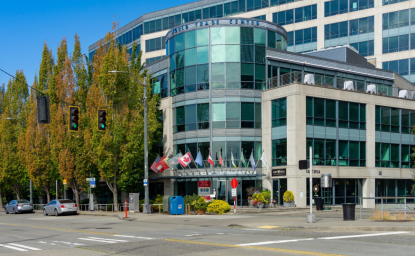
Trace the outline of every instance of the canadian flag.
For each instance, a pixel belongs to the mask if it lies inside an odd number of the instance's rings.
[[[184,168],[188,166],[187,165],[191,162],[191,158],[189,153],[187,153],[184,155],[178,160],[179,162]]]

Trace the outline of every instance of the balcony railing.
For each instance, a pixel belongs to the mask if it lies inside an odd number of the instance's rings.
[[[415,99],[415,91],[413,90],[402,89],[397,87],[384,85],[352,79],[343,78],[339,78],[335,79],[335,77],[331,76],[315,74],[304,72],[304,76],[301,71],[295,71],[293,72],[274,77],[268,79],[268,89],[274,88],[295,83],[299,83],[306,84],[323,86],[329,88],[336,88],[353,91],[364,92],[370,94],[374,94],[379,95],[396,97],[410,99]]]

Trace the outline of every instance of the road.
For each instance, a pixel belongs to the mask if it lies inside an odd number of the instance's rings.
[[[117,217],[107,216],[88,216],[84,215],[68,216],[44,216],[40,213],[8,215],[0,212],[0,255],[25,255],[110,255],[114,254],[131,255],[247,255],[380,255],[414,255],[415,239],[413,231],[374,231],[370,232],[358,231],[329,231],[308,229],[284,230],[277,230],[278,219],[283,217],[268,215],[234,215],[212,216],[192,216],[148,215],[136,214],[131,221],[122,220]],[[254,228],[248,226],[252,222],[262,225]],[[412,221],[406,225],[414,225]]]

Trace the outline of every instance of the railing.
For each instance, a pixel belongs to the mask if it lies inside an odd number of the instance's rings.
[[[293,72],[274,77],[268,79],[268,89],[282,86],[287,85],[294,83],[299,83],[315,85],[324,86],[330,88],[334,88],[345,89],[344,85],[346,81],[352,81],[353,88],[347,90],[362,92],[379,95],[388,96],[411,99],[415,99],[415,90],[402,89],[397,87],[384,85],[352,79],[343,78],[339,77],[335,78],[334,76],[328,76],[304,72],[304,77],[303,72],[299,71],[295,71]],[[314,79],[314,83],[305,80],[306,76],[311,74]]]
[[[362,219],[362,211],[380,211],[381,215],[380,219],[383,220],[384,218],[384,212],[390,212],[388,211],[397,212],[404,212],[404,220],[407,220],[407,212],[411,213],[415,213],[415,209],[411,209],[407,203],[407,199],[413,200],[412,204],[410,205],[415,206],[415,197],[359,197],[360,215],[360,219]],[[399,209],[389,208],[385,208],[384,205],[384,200],[399,200]],[[375,207],[376,208],[367,208],[363,209],[363,201],[366,200],[375,200],[373,201],[368,203],[372,204],[372,202]],[[380,200],[380,208],[379,210],[376,206],[376,200]],[[392,204],[386,204],[389,206],[396,205],[398,204],[394,203]]]

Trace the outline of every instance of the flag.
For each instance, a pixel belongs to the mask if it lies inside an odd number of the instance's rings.
[[[220,150],[219,153],[219,164],[223,166],[223,161],[222,157],[220,153]]]
[[[152,170],[157,173],[158,171],[156,168],[157,163],[161,160],[160,159],[157,155],[157,157],[154,161],[150,168]]]
[[[163,156],[155,166],[155,167],[158,171],[159,172],[163,172],[164,170],[169,168],[169,167],[165,161],[164,161],[166,158],[166,156]]]
[[[250,157],[250,162],[252,167],[254,170],[255,171],[256,170],[256,166],[255,162],[252,151]]]
[[[231,152],[231,159],[232,165],[235,167],[233,168],[237,168],[234,162],[233,152]]]
[[[214,165],[214,162],[211,156],[211,154],[209,150],[208,163],[211,163],[209,164]]]
[[[241,156],[240,160],[241,162],[244,166],[245,167],[246,167],[246,163],[244,157],[243,152],[241,152]]]
[[[160,169],[160,172],[164,172],[163,171],[170,168],[170,165],[169,167],[168,162],[169,158],[167,156],[163,161],[159,161],[161,162],[161,166],[163,167],[161,171]]]
[[[189,152],[184,155],[178,160],[179,162],[184,168],[187,167],[188,163],[189,165],[191,161],[191,158]]]
[[[197,155],[197,157],[195,161],[193,161],[199,165],[199,166],[203,167],[203,163],[202,156],[200,152],[200,150]]]
[[[182,153],[180,153],[170,159],[168,160],[168,164],[172,169],[177,168],[177,166],[179,163],[179,159],[183,156]]]
[[[264,154],[263,153],[260,159],[261,161],[262,159],[262,162],[266,167],[268,171],[269,167],[269,166],[266,158]]]

